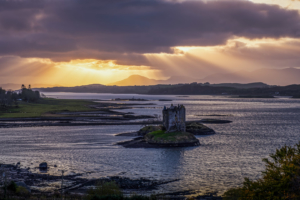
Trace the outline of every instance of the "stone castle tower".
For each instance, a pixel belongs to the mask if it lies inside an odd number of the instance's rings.
[[[172,106],[168,108],[167,109],[165,105],[164,108],[162,112],[163,116],[163,126],[166,128],[167,132],[171,132],[178,131],[185,132],[186,130],[186,124],[185,126],[186,118],[186,111],[184,106],[183,105],[173,106],[173,104],[170,105]]]

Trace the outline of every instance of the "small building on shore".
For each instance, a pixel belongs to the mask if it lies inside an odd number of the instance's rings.
[[[184,106],[183,105],[173,106],[173,104],[171,104],[171,105],[168,109],[165,105],[162,112],[163,116],[163,125],[165,128],[167,132],[173,132],[178,131],[185,132],[186,130],[186,110]]]

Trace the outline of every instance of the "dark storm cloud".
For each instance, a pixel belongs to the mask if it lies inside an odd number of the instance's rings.
[[[242,36],[250,38],[263,38],[300,37],[300,20],[298,11],[284,9],[277,6],[262,4],[255,4],[248,1],[233,0],[229,1],[212,1],[207,3],[200,1],[186,1],[182,2],[154,0],[60,0],[28,1],[0,1],[0,55],[15,55],[27,57],[47,57],[57,60],[64,60],[80,58],[117,59],[119,63],[141,64],[147,62],[140,54],[149,53],[171,52],[170,46],[202,46],[223,44],[230,38],[234,36]]]

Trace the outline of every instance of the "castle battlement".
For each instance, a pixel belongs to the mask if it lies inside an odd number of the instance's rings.
[[[173,106],[173,104],[171,104],[171,105],[168,109],[165,105],[162,112],[163,116],[163,126],[166,128],[167,132],[171,132],[178,131],[185,132],[186,130],[186,124],[185,126],[186,118],[186,111],[184,106],[183,105]]]

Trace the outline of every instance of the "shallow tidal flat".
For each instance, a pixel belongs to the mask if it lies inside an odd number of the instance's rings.
[[[260,160],[285,144],[292,145],[300,140],[300,103],[298,99],[279,98],[267,99],[249,99],[229,98],[214,96],[192,96],[188,97],[139,95],[139,98],[148,99],[154,105],[140,105],[132,106],[128,109],[116,110],[122,112],[131,112],[135,115],[149,115],[160,114],[164,105],[177,104],[184,104],[187,109],[187,120],[200,120],[204,118],[212,118],[232,121],[232,123],[222,124],[204,124],[215,130],[216,134],[205,136],[197,136],[201,145],[196,147],[164,148],[144,148],[132,149],[116,145],[117,142],[133,139],[135,136],[116,136],[117,134],[127,132],[137,132],[142,125],[69,126],[61,127],[57,126],[10,128],[0,128],[0,151],[1,155],[0,162],[5,163],[15,163],[20,162],[22,168],[30,167],[31,172],[40,173],[36,167],[43,161],[47,161],[50,167],[48,173],[56,175],[61,174],[59,170],[63,169],[70,175],[78,173],[83,174],[79,177],[90,179],[111,176],[118,176],[133,179],[145,178],[155,180],[179,180],[162,185],[151,192],[174,192],[191,190],[201,193],[217,191],[219,195],[228,188],[237,186],[242,183],[244,176],[253,179],[258,178],[264,167]],[[127,95],[100,94],[50,93],[46,96],[64,98],[101,99],[132,98],[133,94]],[[160,99],[172,99],[172,102],[157,101]]]
[[[33,103],[29,103],[21,101],[19,102],[18,106],[13,106],[6,108],[1,108],[0,113],[0,128],[27,127],[56,126],[63,126],[108,125],[121,125],[125,124],[132,125],[141,123],[135,120],[150,119],[155,117],[148,115],[135,115],[131,112],[126,112],[114,111],[111,109],[120,110],[129,109],[133,106],[141,104],[127,103],[129,104],[111,103],[107,103],[103,101],[97,102],[93,100],[62,99],[47,98],[38,99],[38,102]],[[154,120],[151,123],[156,125],[158,120]],[[153,104],[143,104],[144,106]]]

